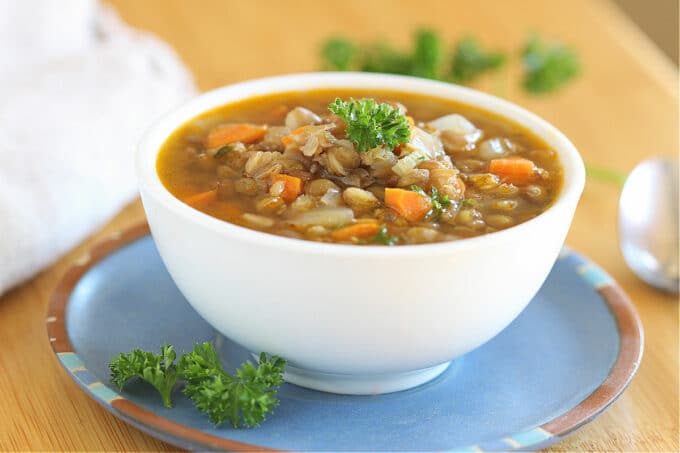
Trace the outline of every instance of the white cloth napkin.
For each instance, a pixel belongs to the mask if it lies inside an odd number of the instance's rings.
[[[135,196],[134,155],[137,142],[143,132],[158,116],[184,100],[195,92],[191,76],[171,49],[154,37],[127,27],[110,11],[103,8],[93,0],[0,0],[0,95],[0,294],[39,271],[75,245],[111,217]]]

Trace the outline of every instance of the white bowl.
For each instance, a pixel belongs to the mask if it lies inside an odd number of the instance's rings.
[[[584,186],[584,165],[574,145],[554,127],[526,110],[498,98],[460,86],[404,76],[355,73],[310,73],[267,78],[236,84],[205,93],[159,120],[142,140],[136,161],[142,200],[155,243],[172,278],[196,311],[221,333],[257,354],[262,350],[290,360],[285,379],[302,386],[339,393],[366,394],[397,391],[423,383],[445,370],[451,360],[487,342],[515,319],[541,287],[559,253]],[[253,96],[317,88],[337,88],[386,89],[431,95],[477,106],[511,119],[535,132],[557,151],[564,169],[564,187],[552,206],[537,217],[506,230],[458,241],[415,246],[371,247],[318,243],[270,235],[230,224],[193,209],[170,194],[160,182],[155,163],[161,145],[176,128],[196,116],[215,107]]]

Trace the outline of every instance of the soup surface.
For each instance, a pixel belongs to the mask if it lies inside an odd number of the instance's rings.
[[[196,209],[227,222],[268,233],[305,240],[362,245],[404,245],[456,240],[498,231],[529,220],[547,209],[557,196],[562,182],[562,170],[556,152],[537,136],[506,118],[466,105],[425,96],[391,91],[334,90],[285,93],[253,98],[216,108],[184,124],[167,139],[158,155],[157,170],[163,185],[176,197]]]

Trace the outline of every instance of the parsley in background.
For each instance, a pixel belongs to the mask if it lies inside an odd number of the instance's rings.
[[[508,59],[503,51],[486,49],[473,37],[468,36],[456,42],[451,52],[447,52],[445,44],[437,33],[428,29],[420,29],[414,34],[412,50],[408,51],[397,50],[387,42],[381,41],[365,45],[358,45],[346,38],[336,37],[327,40],[322,47],[321,52],[323,68],[327,70],[375,72],[408,75],[463,84],[472,82],[484,74],[497,70],[504,66]],[[529,93],[545,93],[554,91],[579,74],[579,60],[575,52],[558,43],[542,43],[535,35],[530,38],[522,54],[525,73],[522,86]]]
[[[431,79],[441,79],[440,68],[444,58],[444,52],[443,45],[439,36],[431,30],[419,30],[415,36],[415,46],[412,58],[412,69],[411,74],[415,76]]]
[[[395,50],[388,44],[384,42],[377,42],[363,49],[358,55],[358,62],[355,68],[363,72],[371,72],[386,73],[408,75],[411,71],[411,63],[410,56],[399,52]]]
[[[421,29],[414,34],[412,51],[402,51],[395,49],[388,43],[384,41],[380,41],[363,46],[357,46],[350,39],[339,37],[331,38],[323,44],[321,54],[324,68],[337,71],[358,70],[364,72],[372,72],[410,75],[433,79],[445,79],[446,75],[441,73],[445,57],[444,46],[440,37],[435,32],[425,29]]]
[[[487,71],[498,69],[505,63],[506,59],[504,53],[497,51],[485,51],[474,38],[466,37],[457,43],[453,56],[451,72],[452,81],[456,83],[465,83],[473,80]]]
[[[352,63],[356,56],[357,48],[348,40],[341,38],[330,38],[324,44],[321,52],[324,63],[324,69],[328,70],[343,71],[351,70]]]
[[[384,40],[364,46],[356,45],[347,38],[337,37],[328,39],[322,46],[321,55],[324,69],[337,71],[358,70],[365,72],[375,72],[408,75],[437,80],[452,80],[457,83],[467,82],[487,71],[501,67],[505,60],[504,55],[500,52],[485,52],[476,41],[470,38],[465,38],[456,45],[451,59],[448,58],[445,44],[437,33],[428,29],[418,29],[413,37],[413,47],[410,52],[397,50]]]
[[[544,93],[553,91],[579,74],[580,67],[578,57],[575,52],[559,43],[553,42],[548,43],[542,42],[536,35],[532,35],[526,45],[522,55],[526,72],[523,84],[526,90],[533,93]]]

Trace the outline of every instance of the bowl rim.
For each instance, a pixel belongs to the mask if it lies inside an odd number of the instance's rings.
[[[585,166],[576,148],[566,136],[551,124],[522,107],[492,95],[459,85],[408,76],[385,74],[350,72],[309,72],[261,78],[232,84],[203,93],[162,116],[144,134],[138,145],[136,160],[137,177],[143,203],[146,197],[151,197],[175,214],[210,231],[242,241],[292,251],[333,256],[388,257],[448,254],[481,246],[490,246],[515,239],[536,229],[569,206],[578,202],[585,184]],[[549,208],[536,217],[504,230],[454,241],[391,247],[363,246],[348,244],[323,243],[275,235],[244,227],[213,217],[184,203],[169,192],[162,183],[156,169],[157,157],[163,143],[181,125],[212,108],[250,98],[271,94],[332,88],[343,89],[369,89],[390,90],[432,96],[467,104],[511,120],[530,130],[547,142],[557,152],[564,171],[563,186],[557,198]]]

